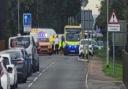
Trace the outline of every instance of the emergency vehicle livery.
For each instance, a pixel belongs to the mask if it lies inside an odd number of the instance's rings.
[[[64,51],[64,55],[73,54],[79,54],[79,42],[81,38],[81,26],[74,26],[69,25],[65,26],[64,30],[65,44]]]

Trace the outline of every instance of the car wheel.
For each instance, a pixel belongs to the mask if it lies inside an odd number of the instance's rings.
[[[27,74],[25,75],[24,76],[21,81],[22,83],[26,83],[27,79]]]
[[[51,55],[52,55],[52,51],[51,53],[48,54]]]
[[[16,87],[17,89],[18,87],[18,83],[17,81],[15,85]]]
[[[22,83],[26,83],[27,79],[27,77],[22,79]]]
[[[32,70],[32,66],[30,70],[29,76],[31,76],[33,71]]]
[[[39,62],[38,65],[36,69],[36,71],[39,71],[40,67],[39,66]]]
[[[16,84],[15,84],[11,86],[11,89],[16,89]]]
[[[33,73],[35,73],[37,69],[35,68],[33,68]]]

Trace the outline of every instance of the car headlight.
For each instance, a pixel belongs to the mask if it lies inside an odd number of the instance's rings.
[[[48,48],[52,48],[52,46],[50,45],[48,45]]]

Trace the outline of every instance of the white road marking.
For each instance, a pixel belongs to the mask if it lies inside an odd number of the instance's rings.
[[[27,89],[30,89],[32,85],[36,82],[43,73],[47,71],[45,70],[47,70],[54,64],[56,64],[54,62],[48,65],[47,66],[44,70],[40,72],[38,76],[34,78],[34,80],[28,85]]]
[[[88,60],[86,59],[84,59],[77,57],[78,62],[79,61],[88,62]]]
[[[87,68],[88,66],[86,76],[85,85],[86,89],[89,89],[88,82],[89,69],[89,62],[88,64]]]

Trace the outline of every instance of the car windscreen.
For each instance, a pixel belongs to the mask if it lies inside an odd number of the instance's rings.
[[[69,41],[79,41],[80,39],[80,34],[78,33],[67,33],[66,36],[66,40]]]
[[[19,60],[17,59],[22,57],[22,53],[21,55],[20,51],[10,51],[5,53],[9,53],[13,58],[12,60]]]
[[[87,41],[85,40],[81,40],[80,44],[83,45],[87,44]]]
[[[99,46],[103,46],[104,45],[103,41],[98,41],[97,43]]]
[[[97,45],[97,42],[93,40],[90,40],[86,39],[85,42],[86,44],[91,45]]]
[[[19,37],[13,38],[10,40],[11,46],[12,47],[21,47],[28,48],[28,47],[30,44],[30,37],[21,37],[23,36]]]

